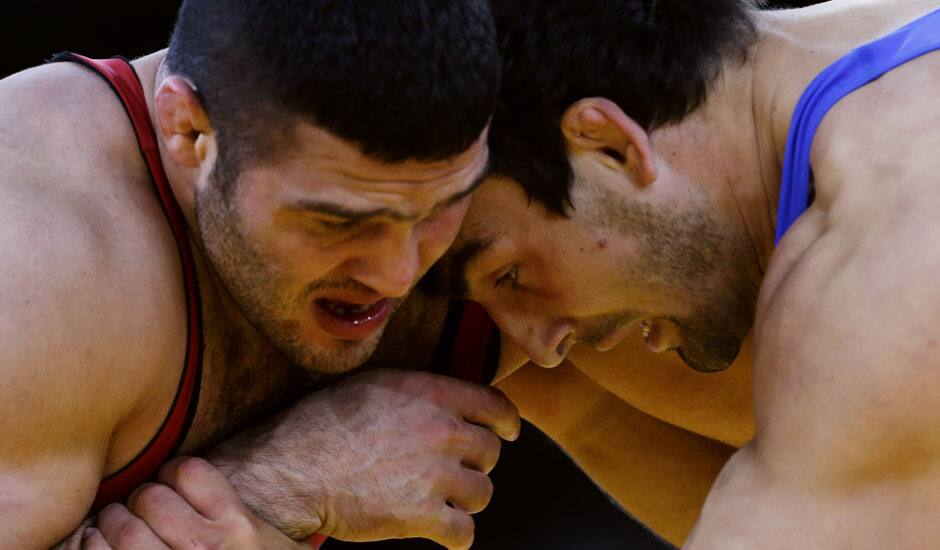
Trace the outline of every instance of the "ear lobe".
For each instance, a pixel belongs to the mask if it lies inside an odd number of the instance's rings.
[[[205,160],[207,152],[206,139],[214,133],[211,124],[193,85],[185,79],[178,76],[171,76],[162,81],[156,92],[154,100],[158,128],[170,156],[180,165],[190,168],[197,168]]]
[[[644,129],[628,116],[613,102],[605,98],[585,98],[568,107],[562,118],[562,130],[570,150],[593,151],[602,153],[608,157],[612,167],[616,167],[624,170],[637,181],[645,185],[653,183],[657,178],[657,171],[654,163],[648,135]]]

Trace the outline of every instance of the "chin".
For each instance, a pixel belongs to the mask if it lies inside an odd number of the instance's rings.
[[[384,332],[384,328],[361,340],[341,340],[321,335],[312,344],[310,338],[302,342],[299,338],[291,338],[283,345],[277,346],[290,361],[309,372],[317,374],[342,374],[355,369],[367,361],[374,353]]]
[[[722,372],[732,365],[740,350],[741,345],[739,342],[732,354],[731,350],[727,350],[719,355],[707,354],[706,353],[698,354],[691,353],[685,348],[681,347],[676,349],[676,353],[685,364],[694,370],[704,373],[709,373]]]

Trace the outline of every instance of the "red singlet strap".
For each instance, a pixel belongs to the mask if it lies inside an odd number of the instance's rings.
[[[132,66],[123,58],[96,60],[70,53],[56,55],[52,61],[72,61],[89,68],[106,80],[118,96],[132,123],[140,149],[150,173],[157,196],[174,236],[181,262],[187,313],[187,344],[184,370],[173,404],[161,428],[138,456],[122,469],[101,481],[92,509],[97,510],[110,503],[123,501],[140,485],[150,479],[173,454],[181,443],[191,421],[198,401],[202,353],[202,331],[201,308],[194,260],[184,218],[172,192],[160,158],[156,135],[151,120],[143,88]]]
[[[463,304],[460,319],[446,372],[450,376],[463,380],[487,384],[492,380],[498,367],[500,346],[499,333],[494,323],[484,308],[477,302],[468,301]]]

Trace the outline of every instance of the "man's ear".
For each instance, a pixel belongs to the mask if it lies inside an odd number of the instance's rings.
[[[652,184],[657,178],[657,172],[652,156],[649,137],[645,130],[626,114],[613,102],[605,98],[593,97],[580,100],[569,107],[562,116],[561,127],[570,151],[592,151],[604,154],[610,166],[624,171],[641,184]]]
[[[155,94],[154,102],[158,127],[169,154],[180,165],[190,168],[198,168],[205,159],[207,154],[208,138],[214,133],[207,114],[197,94],[194,86],[187,80],[178,76],[169,76],[161,82]]]

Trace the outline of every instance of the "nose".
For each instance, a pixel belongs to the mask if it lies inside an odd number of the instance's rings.
[[[403,226],[388,229],[380,239],[370,246],[358,263],[361,267],[355,274],[356,279],[384,296],[396,298],[405,296],[414,285],[422,271],[420,244],[411,226]]]
[[[573,323],[566,321],[546,321],[530,320],[519,325],[518,329],[510,331],[510,335],[525,352],[531,361],[543,367],[551,368],[559,365],[565,358],[573,342],[574,327]]]

